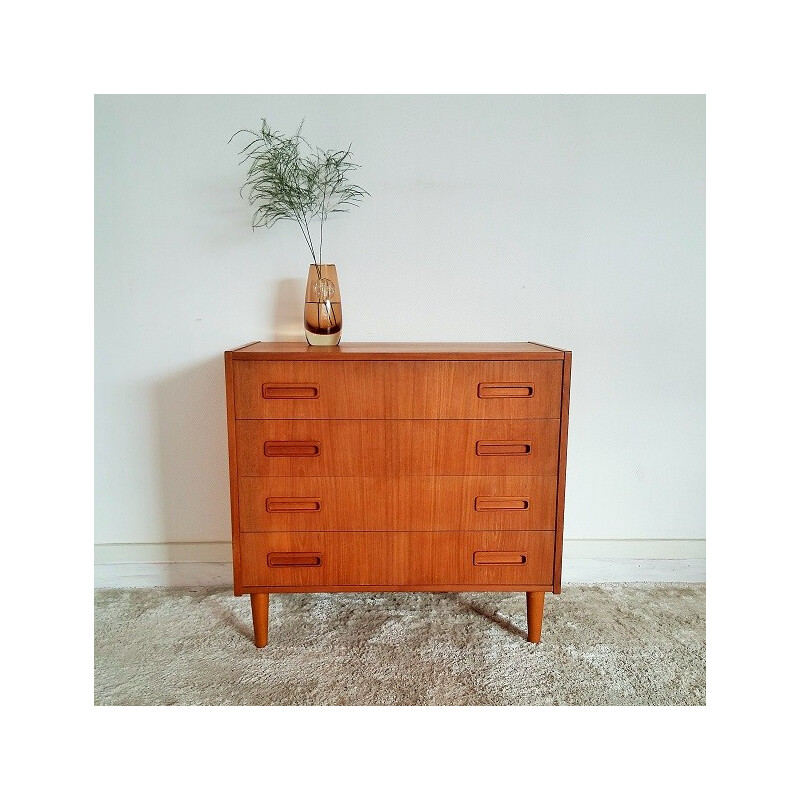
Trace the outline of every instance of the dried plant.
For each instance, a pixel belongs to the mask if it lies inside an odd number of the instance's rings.
[[[295,220],[299,225],[316,265],[322,264],[323,231],[326,220],[331,213],[348,211],[350,207],[357,205],[368,192],[350,181],[349,174],[360,166],[350,161],[351,150],[335,151],[311,147],[301,134],[302,122],[294,135],[286,136],[270,128],[262,117],[260,131],[240,130],[231,137],[228,143],[240,134],[248,134],[253,138],[240,152],[244,157],[240,163],[249,162],[247,178],[240,191],[242,198],[247,188],[249,204],[257,206],[252,221],[253,230],[259,226],[270,227],[277,221],[283,219]],[[318,249],[316,249],[311,225],[316,230],[315,220],[319,221]]]

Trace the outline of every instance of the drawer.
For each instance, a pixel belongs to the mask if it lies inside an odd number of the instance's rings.
[[[237,361],[233,363],[233,376],[236,419],[501,419],[558,418],[560,414],[563,360],[544,361],[426,362],[343,362]]]
[[[239,518],[241,531],[380,531],[403,530],[429,531],[456,530],[550,530],[555,528],[557,476],[424,477],[366,478],[344,477],[273,478],[245,477],[239,478]]]
[[[557,475],[560,421],[556,419],[532,419],[519,421],[359,420],[239,420],[236,424],[236,447],[239,475],[299,477],[326,476],[416,476]]]
[[[551,531],[513,532],[386,532],[375,534],[360,532],[336,531],[331,533],[314,532],[245,534],[241,538],[242,580],[244,587],[448,586],[490,585],[517,586],[548,586],[552,585],[555,534]]]

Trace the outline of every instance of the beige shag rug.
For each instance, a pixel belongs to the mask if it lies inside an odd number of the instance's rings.
[[[253,646],[249,597],[235,598],[229,590],[152,589],[97,590],[95,605],[95,701],[96,705],[705,705],[705,586],[701,584],[634,584],[567,585],[560,596],[547,595],[541,645],[526,643],[525,595],[521,593],[439,593],[271,595],[269,645],[260,651]]]

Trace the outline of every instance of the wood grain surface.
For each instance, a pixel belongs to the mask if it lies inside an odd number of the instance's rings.
[[[236,418],[241,419],[492,419],[560,418],[562,360],[462,362],[439,361],[421,362],[381,361],[360,362],[264,361],[233,361]],[[478,395],[479,385],[494,386],[501,383],[532,387],[530,393],[498,394],[499,388],[486,398]],[[294,388],[295,397],[288,397]]]
[[[242,537],[244,587],[292,586],[305,587],[387,585],[403,586],[494,585],[534,586],[552,584],[553,531],[518,532],[416,532],[400,531],[373,533],[330,530],[313,532],[246,534]],[[304,553],[320,557],[320,564],[305,566],[269,566],[270,554],[275,564],[275,554],[289,554],[296,559]],[[484,552],[509,554],[515,558],[523,553],[525,562],[474,564],[475,554]]]
[[[563,351],[542,344],[530,342],[496,343],[370,343],[344,342],[334,346],[310,346],[303,342],[253,342],[232,351],[236,360],[304,360],[327,361],[366,360],[372,361],[387,360],[530,360],[563,358]]]
[[[339,530],[362,531],[419,530],[554,530],[556,519],[557,476],[496,476],[462,477],[437,476],[433,477],[360,478],[348,477],[271,478],[243,477],[239,480],[239,517],[242,531],[268,531]],[[513,498],[513,510],[492,507],[491,498]],[[267,511],[268,504],[287,507],[293,499],[304,510]],[[479,497],[481,506],[484,510],[475,509]]]
[[[554,558],[554,593],[559,594],[561,590],[564,521],[567,456],[568,423],[569,413],[572,353],[566,350],[563,366],[561,406],[560,415],[559,459],[558,476],[558,491],[556,517],[556,536]]]
[[[333,477],[352,476],[401,476],[556,475],[558,469],[560,422],[555,418],[516,421],[494,420],[239,420],[236,424],[236,449],[239,476]]]
[[[270,592],[313,591],[451,591],[515,590],[527,593],[529,641],[540,641],[544,591],[560,591],[571,353],[537,343],[413,344],[350,343],[332,347],[312,347],[298,343],[255,342],[225,354],[234,578],[234,593],[250,593],[256,646],[266,645]]]

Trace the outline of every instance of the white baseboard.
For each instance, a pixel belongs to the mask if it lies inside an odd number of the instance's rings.
[[[564,558],[562,566],[562,584],[614,582],[705,582],[706,558],[682,559],[580,558]]]
[[[696,539],[572,539],[564,541],[563,583],[626,582],[705,582],[705,541]],[[231,542],[204,542],[200,543],[156,543],[95,545],[95,588],[174,587],[232,587]]]
[[[172,562],[170,563],[129,563],[95,564],[95,588],[152,588],[156,587],[175,588],[202,587],[233,587],[232,563],[216,562]]]

